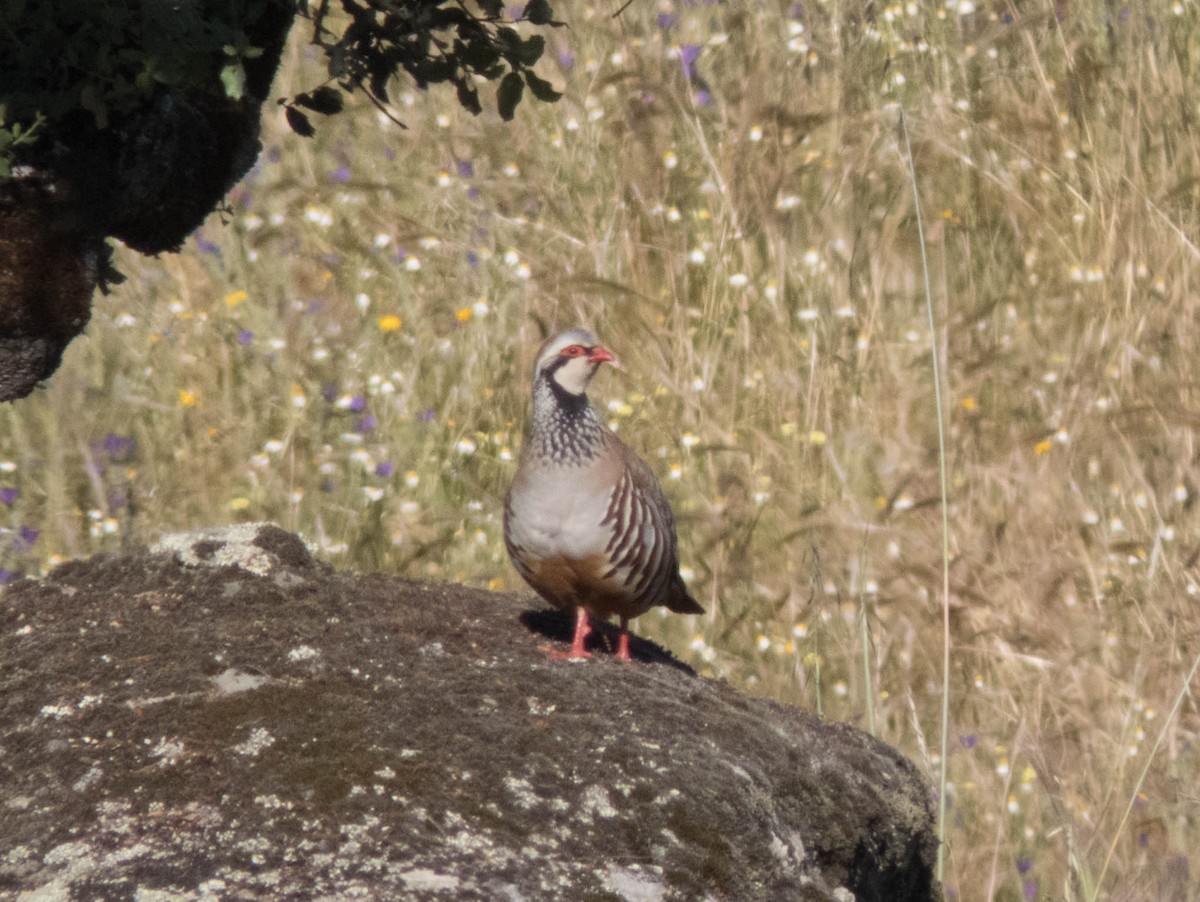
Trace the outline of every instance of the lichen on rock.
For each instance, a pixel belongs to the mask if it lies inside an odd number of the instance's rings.
[[[910,762],[861,731],[740,693],[697,675],[653,643],[635,640],[632,668],[601,656],[581,666],[548,659],[538,647],[571,627],[560,615],[530,610],[534,599],[383,576],[338,573],[313,559],[299,539],[269,524],[233,533],[207,532],[158,544],[160,550],[65,563],[43,580],[17,582],[0,595],[0,830],[0,893],[32,891],[68,896],[197,898],[234,896],[451,899],[937,899],[930,787]],[[239,548],[264,551],[251,568],[219,558]]]

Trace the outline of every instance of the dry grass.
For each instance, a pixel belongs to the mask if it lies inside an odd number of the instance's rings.
[[[576,5],[544,69],[567,93],[557,106],[524,106],[512,127],[457,111],[450,96],[405,96],[402,133],[365,108],[304,143],[272,124],[263,161],[233,196],[227,223],[213,219],[179,257],[119,260],[131,280],[97,305],[93,325],[44,393],[0,411],[0,567],[38,572],[58,558],[118,547],[186,526],[269,517],[318,541],[332,562],[516,589],[500,540],[500,502],[524,420],[529,357],[547,326],[587,322],[606,338],[624,362],[595,386],[623,435],[659,469],[680,516],[683,556],[706,618],[645,617],[638,629],[735,684],[863,725],[871,699],[877,733],[936,772],[941,698],[941,539],[931,362],[912,200],[896,105],[908,111],[948,393],[952,633],[947,890],[959,899],[1090,898],[1114,843],[1102,894],[1121,899],[1166,898],[1199,843],[1200,713],[1192,697],[1167,716],[1200,647],[1197,290],[1200,166],[1194,62],[1200,39],[1196,5],[1003,3],[892,5],[814,2],[798,4],[631,6],[616,20],[598,6]],[[277,92],[304,85],[305,50],[297,45]],[[1159,731],[1166,731],[1143,784],[1137,782]]]

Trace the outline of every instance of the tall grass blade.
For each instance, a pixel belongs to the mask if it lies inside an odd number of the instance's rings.
[[[940,737],[938,836],[937,879],[943,880],[944,866],[949,706],[949,679],[951,654],[949,587],[949,542],[948,497],[945,432],[937,335],[919,192],[905,110],[901,107],[900,127],[903,137],[908,171],[912,190],[921,259],[928,326],[931,345],[931,358],[938,441],[938,461],[942,538],[942,596],[943,612],[942,699]]]

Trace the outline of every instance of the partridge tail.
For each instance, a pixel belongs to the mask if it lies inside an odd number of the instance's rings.
[[[681,578],[677,574],[668,590],[668,596],[665,604],[668,609],[674,612],[684,614],[705,614],[705,609],[691,596]]]

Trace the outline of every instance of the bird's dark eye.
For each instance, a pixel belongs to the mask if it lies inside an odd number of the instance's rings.
[[[579,345],[573,345],[565,348],[560,352],[562,356],[570,358],[582,356],[586,354],[586,349]]]

